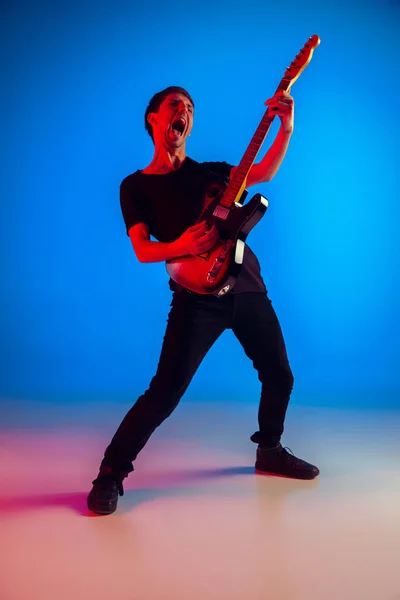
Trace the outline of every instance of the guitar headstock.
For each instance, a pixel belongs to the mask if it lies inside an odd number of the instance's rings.
[[[312,35],[309,39],[286,70],[284,76],[285,80],[289,79],[290,83],[289,87],[295,82],[310,61],[312,57],[314,50],[320,43],[320,39],[318,35]]]

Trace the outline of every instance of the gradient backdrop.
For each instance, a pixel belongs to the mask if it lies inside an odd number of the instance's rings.
[[[151,94],[171,84],[187,87],[196,102],[195,126],[187,151],[196,160],[225,160],[237,165],[264,111],[264,101],[272,95],[286,67],[311,34],[322,37],[312,61],[292,89],[296,102],[295,132],[286,158],[274,181],[249,190],[265,193],[271,205],[262,223],[252,232],[249,243],[259,256],[268,290],[282,325],[295,378],[294,403],[342,406],[399,407],[399,255],[397,242],[400,213],[398,190],[398,71],[400,2],[392,0],[323,2],[207,0],[200,2],[42,2],[30,3],[2,3],[0,41],[2,54],[1,133],[1,397],[6,398],[44,399],[58,401],[133,400],[145,389],[156,367],[170,299],[164,264],[141,265],[136,261],[119,210],[119,183],[126,175],[149,164],[153,146],[143,127],[143,114]],[[252,366],[231,333],[226,333],[209,353],[187,393],[187,399],[257,400],[260,386]],[[270,144],[279,124],[275,122],[263,150]]]

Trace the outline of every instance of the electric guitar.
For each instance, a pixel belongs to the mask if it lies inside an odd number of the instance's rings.
[[[251,167],[266,137],[274,117],[269,115],[267,109],[228,185],[224,188],[216,188],[216,193],[213,197],[205,196],[204,209],[198,222],[206,221],[208,231],[215,224],[219,233],[219,238],[212,249],[199,255],[181,257],[167,261],[166,265],[169,276],[177,283],[192,292],[222,296],[232,289],[235,283],[243,261],[245,242],[248,234],[264,215],[268,206],[268,200],[259,193],[255,194],[250,201],[243,205],[244,200],[247,195],[246,180]],[[318,35],[312,35],[286,70],[284,75],[276,90],[288,91],[311,60],[314,50],[321,43]]]

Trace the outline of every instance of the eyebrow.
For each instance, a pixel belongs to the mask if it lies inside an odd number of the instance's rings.
[[[194,106],[191,101],[187,98],[185,96],[185,100],[186,104],[189,104],[193,109],[194,107]],[[173,97],[171,98],[170,98],[169,102],[179,101],[181,99],[177,97]]]

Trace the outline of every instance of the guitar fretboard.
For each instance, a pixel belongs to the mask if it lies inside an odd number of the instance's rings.
[[[247,177],[253,163],[266,137],[274,118],[269,115],[267,109],[256,130],[239,164],[236,169],[235,174],[232,180],[228,185],[221,199],[220,204],[226,208],[232,207],[234,203],[240,199],[240,195],[242,191]],[[276,91],[283,90],[288,91],[292,83],[291,79],[283,78],[278,86]]]

